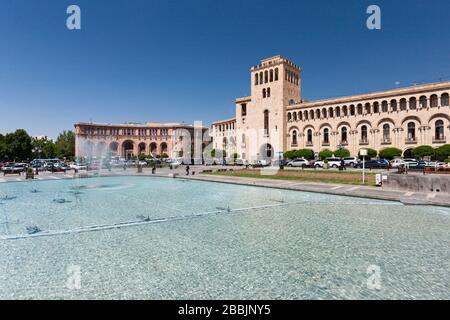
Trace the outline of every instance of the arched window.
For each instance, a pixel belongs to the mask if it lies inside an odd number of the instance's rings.
[[[365,114],[370,114],[371,112],[371,107],[370,103],[366,103],[365,106]]]
[[[270,97],[271,93],[271,89],[269,88],[267,88],[267,97]]]
[[[408,141],[415,141],[416,133],[415,127],[415,123],[413,122],[409,122],[407,126],[408,131],[408,135],[407,137]]]
[[[270,111],[266,110],[264,112],[264,132],[266,136],[269,135],[269,112]]]
[[[303,113],[299,111],[298,114],[298,118],[300,121],[303,120],[303,116],[302,118]]]
[[[313,136],[312,131],[310,128],[307,132],[307,142],[308,144],[312,144]]]
[[[308,120],[309,116],[308,118],[308,112],[306,111],[304,111],[304,119],[307,120]]]
[[[368,129],[366,125],[363,125],[361,128],[361,142],[367,142],[368,140]]]
[[[293,120],[292,119],[291,113],[288,113],[287,116],[287,120],[289,121]]]
[[[259,76],[257,72],[255,75],[255,85],[258,85],[259,83]]]
[[[391,105],[391,111],[393,112],[397,111],[397,100],[393,99],[393,101],[392,99],[390,103]]]
[[[433,94],[430,98],[430,105],[432,108],[437,107],[438,107],[439,103],[439,101],[438,96],[434,94],[434,96]]]
[[[334,110],[331,106],[328,110],[328,114],[330,118],[333,118],[334,116]]]
[[[310,119],[313,120],[314,118],[314,110],[310,110]]]
[[[318,108],[316,111],[316,118],[319,119],[320,119],[321,115],[320,116],[320,111]]]
[[[273,69],[271,69],[270,72],[270,82],[273,82],[274,76]]]
[[[383,141],[386,142],[390,142],[390,128],[389,124],[384,124],[383,127]]]
[[[386,101],[382,101],[382,108],[381,106],[382,112],[388,112],[388,102]]]
[[[292,133],[292,145],[295,146],[297,145],[297,132],[295,129]]]
[[[336,117],[340,117],[340,107],[337,107],[335,112],[336,116]]]
[[[348,107],[347,106],[343,106],[343,114],[344,116],[348,116]]]
[[[444,136],[444,122],[441,120],[437,120],[435,123],[435,140],[443,141],[445,139]]]
[[[354,105],[350,105],[350,115],[353,116],[355,115],[355,106]]]
[[[259,74],[259,84],[263,84],[263,73],[262,70]]]
[[[327,117],[327,111],[324,107],[322,110],[322,118],[326,119]]]
[[[293,115],[293,121],[297,121],[297,113],[294,112]]]
[[[407,100],[404,98],[403,97],[400,101],[400,109],[401,111],[405,111],[407,108]]]
[[[268,71],[266,70],[264,74],[264,77],[265,83],[268,83],[268,79],[269,81],[268,76]]]
[[[325,128],[323,132],[323,143],[328,144],[329,142],[329,129],[327,128]]]
[[[449,106],[449,94],[447,93],[445,93],[441,95],[441,106]]]
[[[411,97],[409,100],[409,109],[414,110],[417,108],[417,99],[415,97]]]
[[[360,104],[358,104],[357,107],[357,113],[358,115],[362,115],[363,113],[363,106]]]
[[[265,87],[262,91],[263,98],[266,98],[266,90]]]
[[[374,102],[373,107],[373,113],[379,113],[379,104],[378,102]]]
[[[344,126],[341,130],[341,143],[347,144],[347,128],[345,127]]]
[[[419,99],[419,104],[420,108],[427,108],[428,104],[427,103],[427,97],[425,96],[421,96]]]
[[[278,81],[279,77],[279,69],[277,68],[275,68],[275,81]]]

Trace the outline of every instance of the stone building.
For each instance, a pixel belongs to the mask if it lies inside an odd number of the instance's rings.
[[[169,123],[121,124],[75,123],[76,147],[76,157],[93,157],[100,158],[106,155],[106,154],[124,159],[129,159],[140,154],[151,155],[166,155],[171,158],[176,158],[191,157],[194,153],[194,136],[196,131],[200,139],[205,142],[208,130],[208,127]],[[203,143],[199,143],[200,150]]]
[[[336,150],[343,147],[349,150],[351,154],[356,156],[361,148],[372,148],[378,150],[388,147],[395,147],[401,149],[405,156],[410,156],[410,151],[415,147],[421,145],[440,146],[447,143],[447,138],[450,134],[450,109],[449,104],[450,82],[443,82],[351,96],[313,101],[303,101],[301,95],[301,68],[282,56],[276,56],[264,60],[258,65],[250,69],[251,87],[251,95],[236,99],[236,117],[230,120],[214,122],[213,127],[213,137],[217,144],[231,148],[243,159],[250,161],[266,158],[278,158],[280,154],[288,150],[307,148],[317,152],[325,149]],[[235,143],[230,147],[230,140]]]

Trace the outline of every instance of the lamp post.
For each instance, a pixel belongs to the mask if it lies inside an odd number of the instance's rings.
[[[363,186],[365,183],[365,156],[367,156],[368,152],[368,150],[366,149],[362,149],[360,150],[360,154],[363,158],[362,171],[362,176]]]

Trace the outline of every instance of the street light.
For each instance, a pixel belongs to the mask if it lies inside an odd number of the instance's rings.
[[[366,149],[362,149],[360,150],[360,154],[363,158],[362,171],[362,176],[363,186],[365,183],[365,156],[369,155],[368,154],[368,150]]]

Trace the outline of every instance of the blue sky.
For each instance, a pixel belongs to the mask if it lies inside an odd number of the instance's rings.
[[[87,0],[0,0],[0,134],[24,127],[30,134],[56,136],[60,131],[73,128],[75,121],[92,121],[109,123],[158,121],[191,122],[201,120],[207,123],[234,115],[234,98],[249,94],[249,68],[263,58],[281,53],[302,67],[303,73],[303,98],[308,100],[367,92],[400,86],[450,79],[450,4],[449,0],[368,1],[362,0],[292,1],[240,0]],[[71,4],[80,5],[82,12],[82,31],[69,31],[66,27],[66,8]],[[372,4],[380,5],[382,12],[382,30],[372,32],[366,28],[366,8]]]

